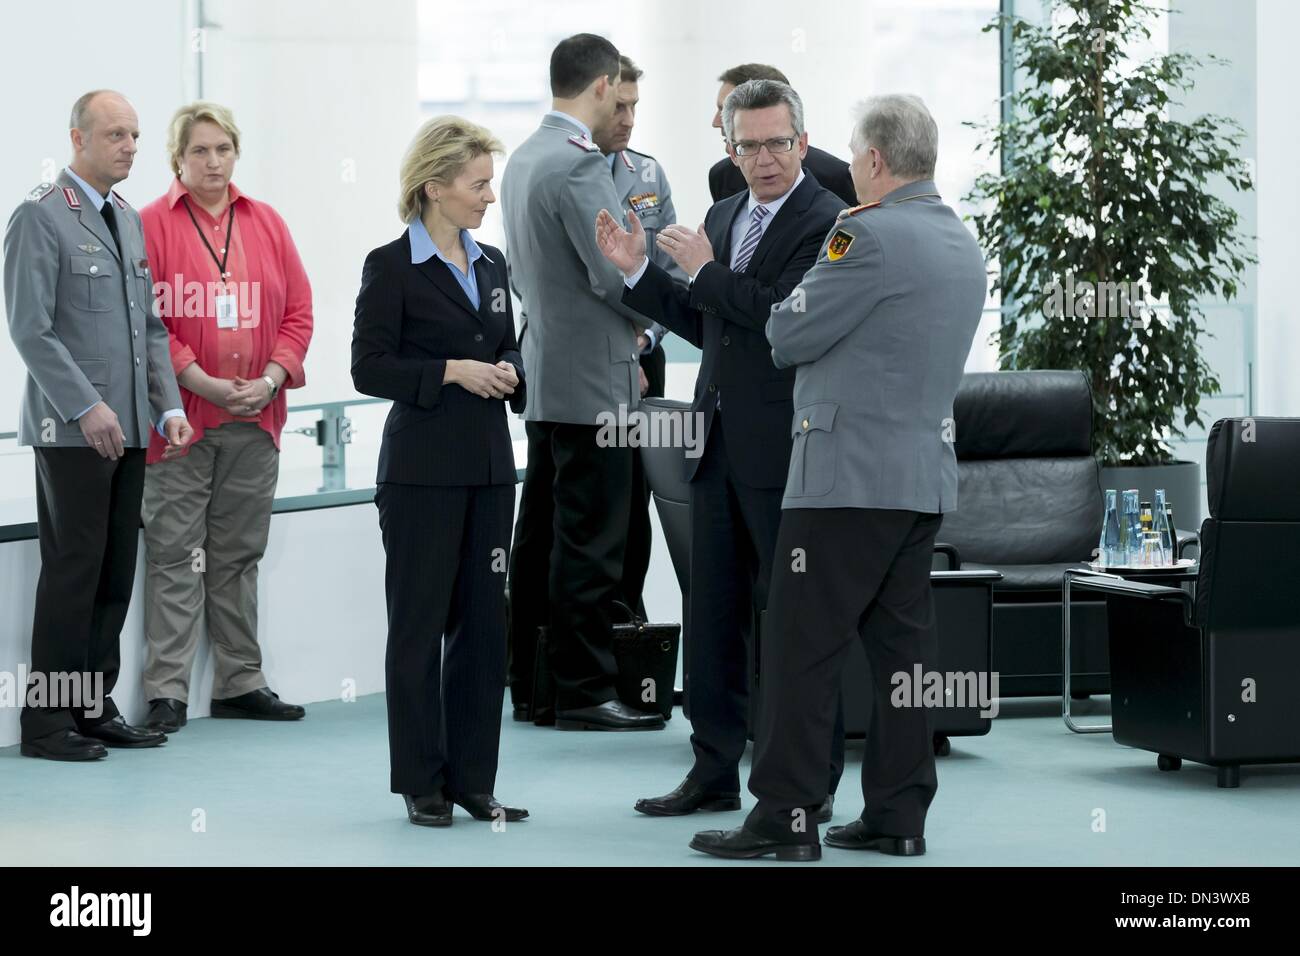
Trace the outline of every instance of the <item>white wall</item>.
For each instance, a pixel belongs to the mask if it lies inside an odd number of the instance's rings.
[[[1261,415],[1300,416],[1300,379],[1295,362],[1300,353],[1300,312],[1294,286],[1295,267],[1300,260],[1300,233],[1297,229],[1297,218],[1300,214],[1300,186],[1296,157],[1300,155],[1300,110],[1296,102],[1297,81],[1294,39],[1300,32],[1300,6],[1290,0],[1258,0],[1256,7],[1258,146],[1257,164],[1258,190],[1258,352],[1257,409]]]

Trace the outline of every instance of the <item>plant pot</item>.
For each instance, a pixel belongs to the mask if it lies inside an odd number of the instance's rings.
[[[1196,461],[1177,461],[1165,465],[1145,466],[1102,466],[1101,471],[1101,486],[1103,490],[1110,489],[1120,490],[1138,488],[1140,501],[1154,502],[1154,491],[1158,488],[1165,488],[1167,504],[1173,509],[1175,523],[1180,530],[1199,532],[1202,517],[1201,508],[1201,467]]]

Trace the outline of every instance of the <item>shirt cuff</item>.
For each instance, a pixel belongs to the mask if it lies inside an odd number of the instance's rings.
[[[649,264],[648,256],[643,258],[643,262],[637,271],[630,276],[625,276],[625,284],[628,289],[634,288],[637,283],[645,273]]]
[[[688,287],[693,284],[703,268],[707,266],[710,262],[704,262],[696,272],[688,277]]]
[[[166,440],[165,425],[170,418],[177,417],[185,417],[184,409],[178,408],[166,410],[160,417],[156,427],[161,436]]]
[[[100,402],[97,401],[73,417],[73,421],[77,420],[83,416]]]
[[[651,328],[646,328],[643,333],[648,339],[648,346],[640,352],[643,355],[648,355],[653,352],[657,344],[657,337],[655,331]]]

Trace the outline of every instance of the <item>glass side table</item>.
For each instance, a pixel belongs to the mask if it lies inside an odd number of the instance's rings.
[[[1063,572],[1062,587],[1062,667],[1063,677],[1062,710],[1064,723],[1070,731],[1081,734],[1094,733],[1111,733],[1112,724],[1080,724],[1071,717],[1071,597],[1073,588],[1088,588],[1088,578],[1105,578],[1129,580],[1178,586],[1190,582],[1194,585],[1198,572],[1198,562],[1192,559],[1181,559],[1177,565],[1150,568],[1122,567],[1095,570],[1089,567],[1068,568]]]

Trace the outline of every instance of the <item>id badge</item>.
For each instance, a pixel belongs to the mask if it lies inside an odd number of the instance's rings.
[[[215,297],[216,324],[219,329],[237,329],[239,322],[238,316],[237,297],[232,294],[220,294]]]

